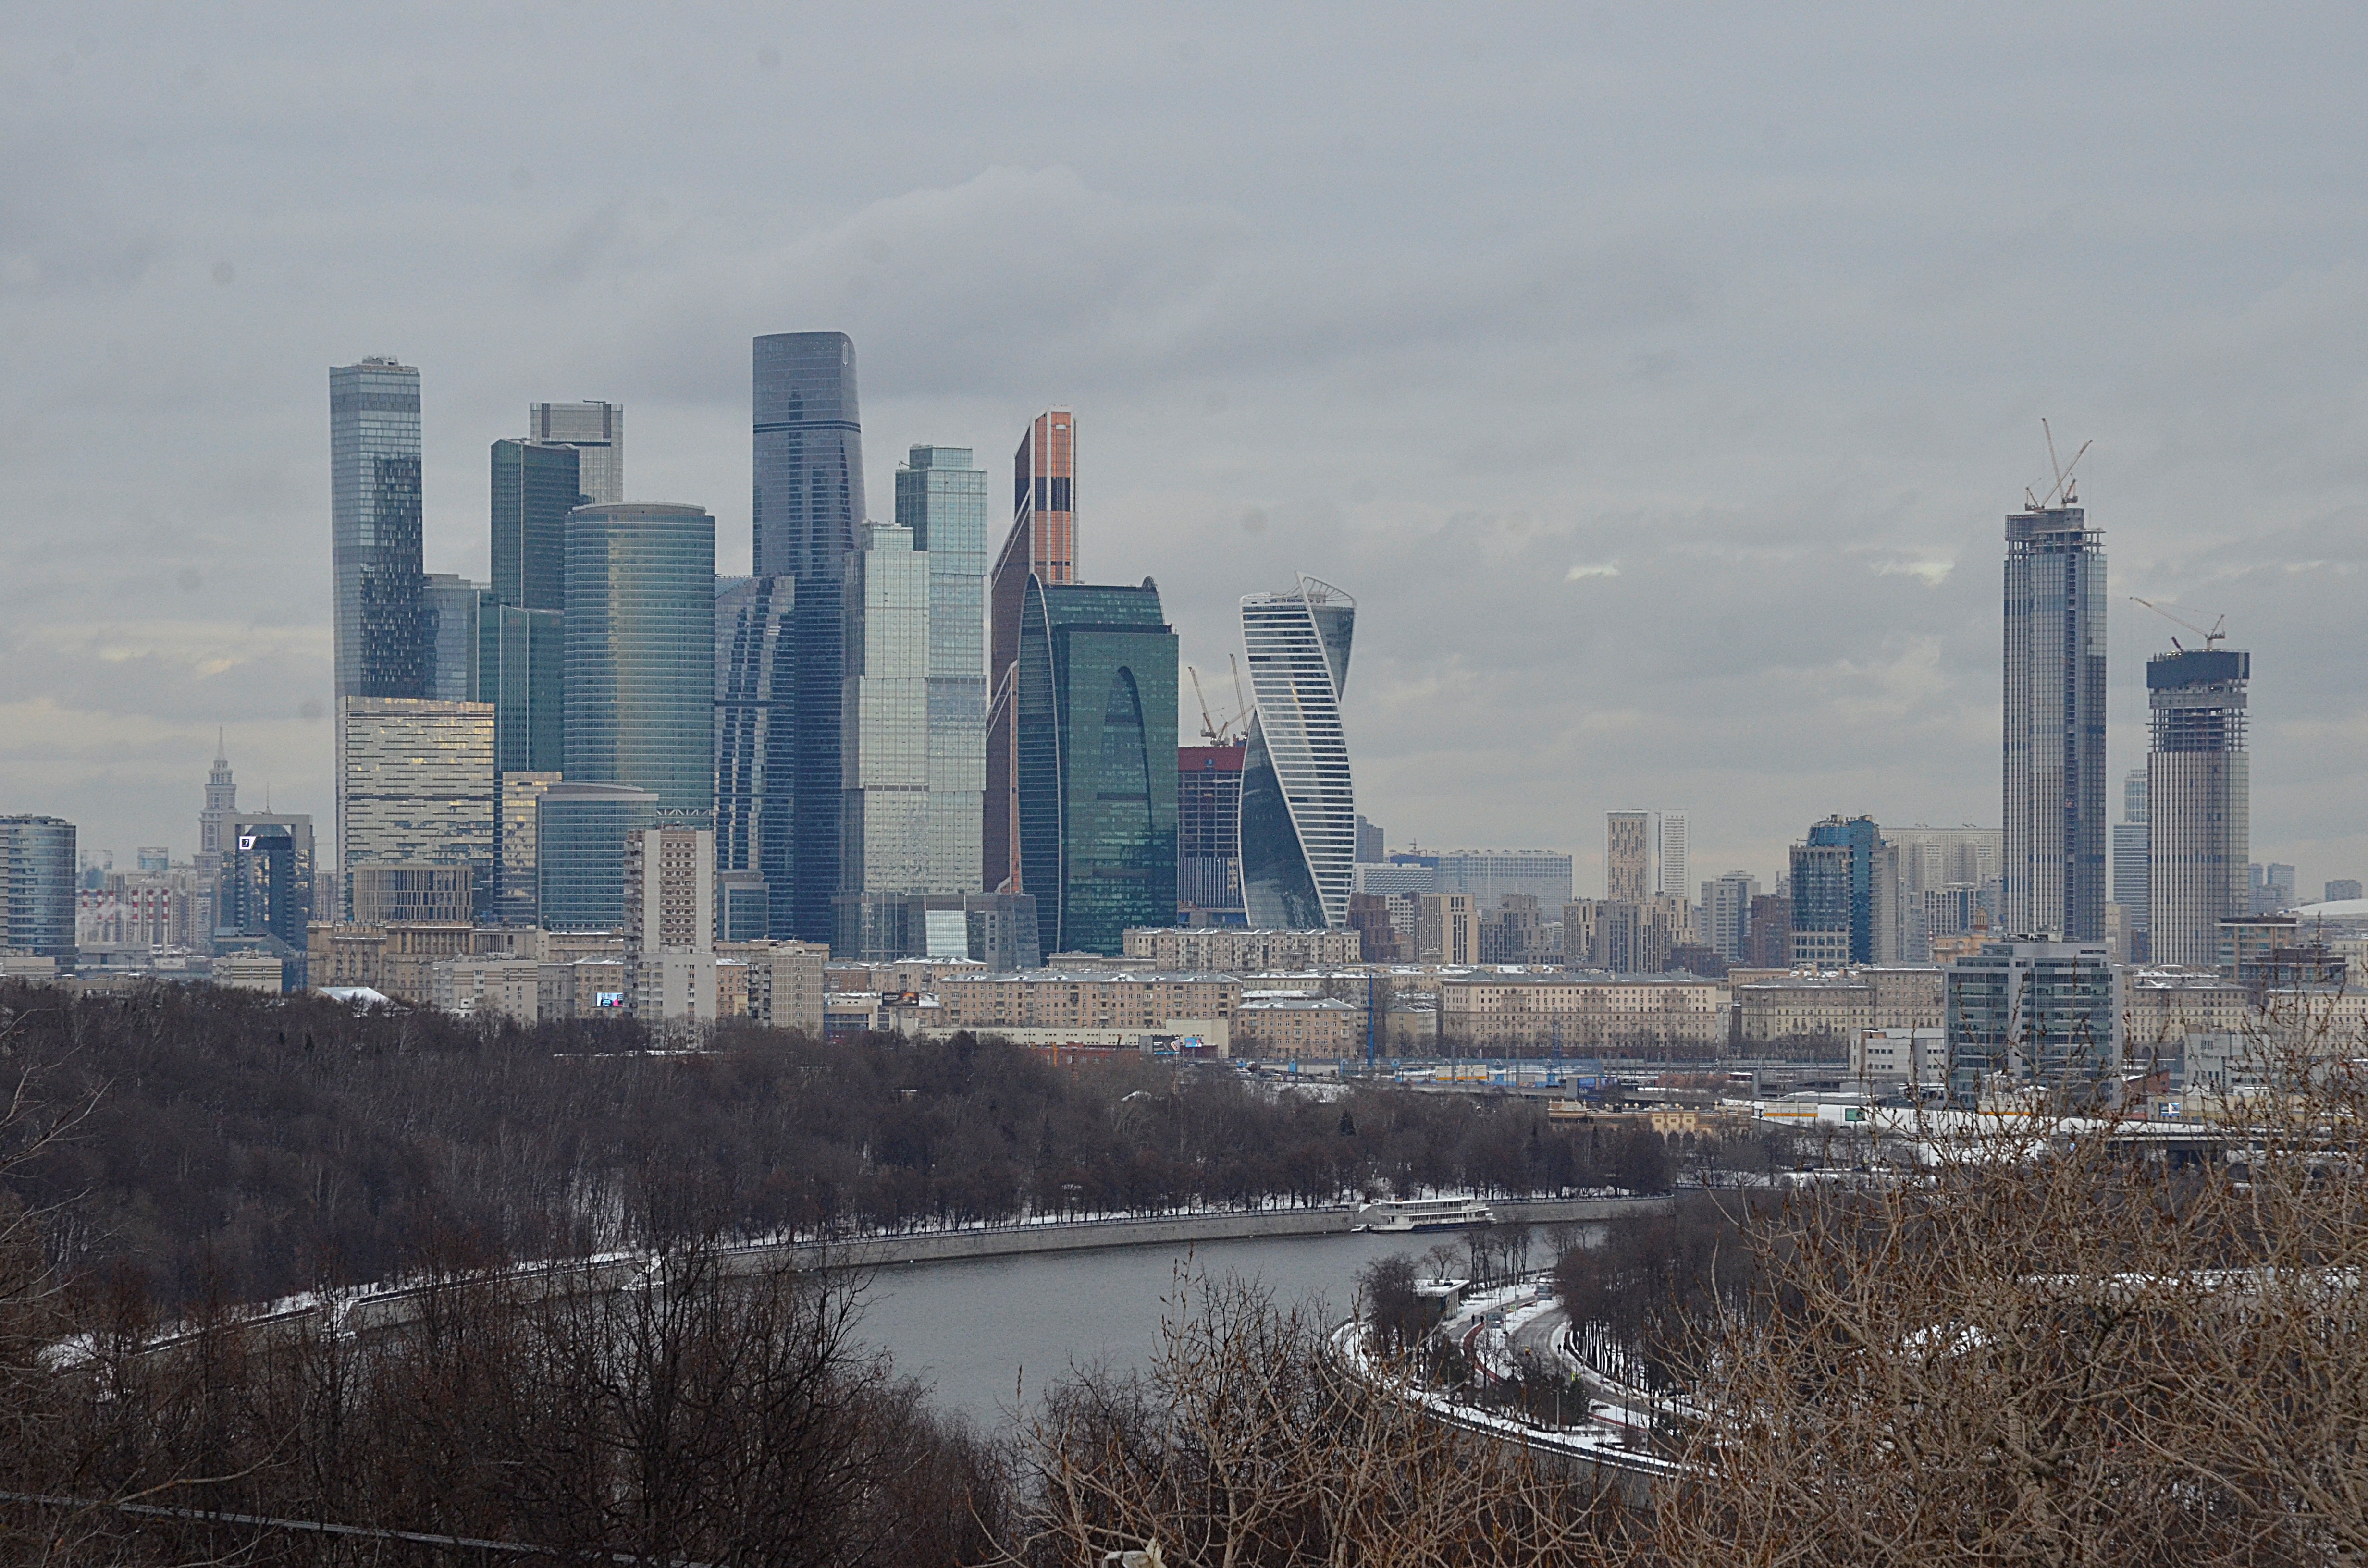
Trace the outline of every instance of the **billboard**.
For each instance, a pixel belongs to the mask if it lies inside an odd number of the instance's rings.
[[[626,1001],[625,994],[619,992],[597,992],[594,997],[595,1010],[624,1010]]]

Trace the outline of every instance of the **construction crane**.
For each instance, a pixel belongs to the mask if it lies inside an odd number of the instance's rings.
[[[2077,503],[2077,483],[2073,472],[2078,463],[2093,444],[2093,440],[2084,442],[2068,464],[2059,461],[2048,421],[2043,417],[2043,428],[2056,482],[2044,501],[2035,494],[2026,486],[2027,509],[2034,512],[2053,508],[2058,506],[2068,506]]]
[[[1188,665],[1187,669],[1201,711],[1202,739],[1212,744],[1223,745],[1235,744],[1235,732],[1242,726],[1242,717],[1237,715],[1221,722],[1214,719],[1208,706],[1195,668]]]
[[[2226,639],[2225,614],[2216,617],[2213,626],[2207,629],[2165,608],[2141,597],[2131,596],[2132,600],[2204,639],[2204,649],[2209,652],[2218,643]],[[2172,641],[2174,648],[2181,652],[2190,651],[2174,637]]]

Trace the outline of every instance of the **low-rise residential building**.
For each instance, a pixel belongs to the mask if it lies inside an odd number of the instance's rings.
[[[984,1030],[1003,1028],[1144,1028],[1173,1018],[1232,1018],[1240,1005],[1242,985],[1238,976],[1216,973],[1150,971],[1069,971],[1050,970],[1018,975],[949,976],[935,987],[947,1028]]]
[[[274,994],[281,993],[285,988],[285,961],[271,954],[260,952],[242,952],[217,957],[213,961],[211,978],[216,985],[235,989]]]
[[[717,943],[715,949],[720,960],[730,960],[745,965],[746,1017],[767,1027],[821,1036],[825,1027],[825,972],[829,953],[826,944],[785,940]]]
[[[2146,1062],[2151,1049],[2195,1034],[2232,1035],[2243,1032],[2250,1020],[2251,1001],[2247,988],[2213,971],[2167,968],[2141,969],[2131,971],[2124,994],[2128,1012],[2125,1040],[2133,1062]]]
[[[1686,1046],[1709,1051],[1725,1046],[1730,1034],[1725,989],[1717,983],[1682,977],[1466,972],[1439,979],[1440,1028],[1445,1041],[1455,1049],[1514,1051],[1559,1044],[1568,1050],[1625,1045]]]
[[[1873,1028],[1880,1029],[1916,1029],[1941,1028],[1944,990],[1943,971],[1937,966],[1861,966],[1852,971],[1873,988]]]
[[[1823,1040],[1840,1047],[1876,1024],[1876,988],[1872,982],[1847,971],[1791,972],[1732,983],[1737,1019],[1737,1037],[1744,1044],[1761,1044],[1792,1040]]]
[[[1232,1039],[1238,1054],[1282,1059],[1322,1058],[1335,1059],[1361,1055],[1365,1048],[1365,1008],[1338,998],[1299,995],[1245,995],[1232,1019]]]
[[[1357,929],[1253,929],[1212,926],[1200,927],[1127,928],[1122,937],[1123,957],[1149,960],[1158,971],[1237,972],[1252,969],[1291,971],[1313,969],[1361,961],[1361,937]]]
[[[499,1015],[529,1025],[541,1019],[541,961],[532,957],[472,955],[436,961],[429,966],[430,1006],[466,1017]]]

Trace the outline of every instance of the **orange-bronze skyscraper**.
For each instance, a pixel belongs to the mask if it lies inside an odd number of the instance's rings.
[[[1019,643],[1021,606],[1030,577],[1049,585],[1076,583],[1077,553],[1074,494],[1076,446],[1075,417],[1068,410],[1046,410],[1032,422],[1014,456],[1015,506],[1012,525],[991,573],[986,791],[983,819],[982,886],[988,891],[1020,891],[1016,808],[1016,731],[1013,710],[1014,668]]]

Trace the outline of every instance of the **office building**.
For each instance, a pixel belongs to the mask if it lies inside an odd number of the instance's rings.
[[[1759,895],[1759,883],[1746,871],[1731,871],[1719,878],[1701,883],[1702,939],[1705,946],[1732,963],[1743,962],[1748,935],[1752,901]]]
[[[979,892],[982,863],[982,816],[985,781],[985,553],[987,546],[988,474],[973,466],[971,449],[914,445],[895,476],[895,521],[912,531],[914,550],[928,559],[928,595],[927,868],[922,886],[936,894]]]
[[[774,923],[772,936],[827,943],[832,937],[841,859],[843,634],[841,586],[848,555],[860,548],[859,528],[866,517],[856,362],[852,341],[842,333],[768,334],[752,344],[753,563],[756,575],[793,579],[795,589],[780,608],[790,616],[790,668],[795,676],[789,722],[788,777],[767,778],[768,798],[786,812],[791,838],[787,896],[776,890],[772,902],[790,917]]]
[[[914,549],[913,530],[901,525],[865,524],[862,548],[848,559],[843,581],[844,652],[841,852],[833,949],[850,956],[873,945],[860,937],[866,899],[926,892],[928,869],[930,578],[928,557]]]
[[[1386,863],[1360,864],[1354,869],[1353,892],[1384,897],[1414,897],[1442,891],[1462,891],[1442,889],[1436,856],[1427,856],[1416,858],[1395,854]]]
[[[488,594],[478,606],[474,700],[491,704],[495,710],[496,767],[503,771],[556,772],[564,766],[565,648],[564,618],[559,610],[529,608],[494,602]]]
[[[368,918],[355,902],[353,874],[363,867],[432,866],[466,869],[472,889],[472,907],[483,912],[490,902],[495,850],[495,819],[494,711],[490,704],[350,697],[341,700],[337,731],[338,848],[345,886],[345,918],[357,923]]]
[[[989,973],[1014,973],[1041,968],[1042,962],[1036,900],[1030,894],[1003,892],[967,894],[963,900],[969,960],[984,964]]]
[[[335,693],[340,697],[416,699],[426,696],[428,676],[424,619],[420,462],[420,386],[418,371],[390,358],[373,357],[330,370]]]
[[[2324,883],[2323,901],[2328,903],[2359,901],[2362,896],[2362,884],[2358,879],[2330,879]],[[142,868],[146,867],[145,854],[143,850]]]
[[[422,580],[422,619],[426,661],[426,686],[421,695],[430,700],[465,702],[484,700],[478,690],[479,626],[482,601],[487,597],[484,585],[453,574],[427,574]]]
[[[1656,892],[1662,895],[1683,899],[1689,895],[1686,812],[1664,811],[1658,813],[1656,823]]]
[[[307,944],[306,931],[313,917],[315,881],[314,835],[310,814],[238,813],[232,818],[215,912],[217,939],[269,936],[287,945],[290,955],[302,955]]]
[[[2013,940],[1987,943],[1977,954],[1953,961],[1944,972],[1950,1099],[1960,1108],[1975,1109],[2000,1091],[2032,1090],[2068,1108],[2085,1109],[2111,1100],[2122,1058],[2122,1015],[2116,974],[2101,944]]]
[[[1383,859],[1385,852],[1384,834],[1381,825],[1371,822],[1360,812],[1355,818],[1355,860],[1360,863],[1378,863]]]
[[[2012,515],[2006,519],[2003,766],[2003,925],[2014,935],[2092,942],[2103,940],[2105,889],[2106,562],[2100,532],[2086,528],[2085,511],[2066,503]]]
[[[557,612],[564,608],[565,535],[567,516],[579,505],[621,501],[621,495],[596,495],[584,489],[579,449],[571,446],[505,439],[493,442],[490,450],[490,592],[496,604]]]
[[[529,403],[527,444],[569,449],[577,454],[578,487],[583,501],[594,504],[620,504],[624,499],[624,457],[623,412],[622,405],[602,402]],[[564,608],[537,605],[533,608]]]
[[[1026,590],[1012,714],[1017,744],[1020,873],[1018,887],[1035,895],[1041,931],[1052,950],[1115,954],[1129,926],[1164,926],[1175,924],[1177,877],[1176,790],[1178,644],[1149,578],[1138,586],[1047,584],[1031,576]]]
[[[1604,900],[1638,903],[1655,891],[1652,860],[1651,812],[1642,811],[1616,811],[1605,812]]]
[[[1469,965],[1478,961],[1478,916],[1471,895],[1461,893],[1433,893],[1421,895],[1417,901],[1416,955],[1417,962],[1450,965]]]
[[[1019,778],[1017,662],[1022,637],[1023,608],[1030,581],[1048,587],[1076,583],[1076,418],[1066,410],[1047,410],[1031,422],[1014,456],[1014,515],[988,576],[986,781],[982,823],[982,885],[986,891],[1022,890],[1023,856],[1019,812]]]
[[[2261,864],[2254,863],[2248,866],[2248,893],[2245,913],[2252,915],[2270,915],[2294,907],[2297,902],[2295,867],[2280,863]]]
[[[1474,897],[1475,909],[1484,916],[1495,913],[1508,895],[1532,898],[1542,910],[1555,910],[1570,900],[1573,891],[1572,857],[1560,851],[1535,849],[1446,850],[1423,858],[1431,863],[1434,891],[1463,892]]]
[[[1966,825],[1939,828],[1918,824],[1905,827],[1884,826],[1883,837],[1897,850],[1901,888],[1904,893],[1916,894],[1932,887],[1994,882],[1999,876],[2001,839],[2000,830]]]
[[[2120,907],[2126,961],[2145,962],[2150,958],[2148,867],[2149,853],[2147,768],[2135,768],[2125,775],[2123,790],[2123,820],[2112,828],[2111,903]]]
[[[565,559],[564,774],[571,781],[628,785],[655,792],[662,809],[713,810],[713,518],[696,506],[638,503],[579,506],[568,516]]]
[[[140,874],[162,876],[167,874],[171,869],[168,846],[141,846],[135,851],[135,862]]]
[[[548,770],[497,770],[495,859],[493,923],[505,926],[531,928],[540,925],[539,824],[542,794],[563,778],[559,772]]]
[[[794,710],[798,686],[792,611],[797,583],[785,576],[716,577],[714,588],[714,763],[717,860],[723,915],[730,940],[755,940],[795,926],[793,812],[796,774]]]
[[[2249,812],[2247,695],[2249,653],[2214,646],[2155,655],[2146,665],[2151,741],[2143,789],[2147,849],[2144,890],[2149,911],[2145,926],[2152,960],[2199,969],[2215,962],[2222,920],[2248,913]],[[2283,903],[2293,903],[2290,868]]]
[[[1805,843],[1793,846],[1790,874],[1792,949],[1795,964],[1837,967],[1843,964],[1896,963],[1900,958],[1897,856],[1872,818],[1835,816],[1812,826]]]
[[[1242,779],[1241,831],[1245,903],[1252,927],[1344,927],[1354,865],[1356,813],[1341,707],[1353,636],[1356,603],[1339,589],[1301,573],[1292,592],[1246,596],[1241,602],[1243,631],[1255,705],[1246,743]]]
[[[1247,926],[1241,849],[1241,807],[1245,747],[1237,744],[1179,746],[1178,756],[1178,917],[1190,926]]]
[[[74,824],[54,816],[21,814],[0,816],[0,951],[53,960],[59,971],[71,971],[76,960],[76,829]]]
[[[546,931],[621,932],[625,917],[625,858],[628,835],[658,822],[660,800],[655,791],[623,785],[564,780],[549,784],[538,794],[537,859],[539,922]]]

